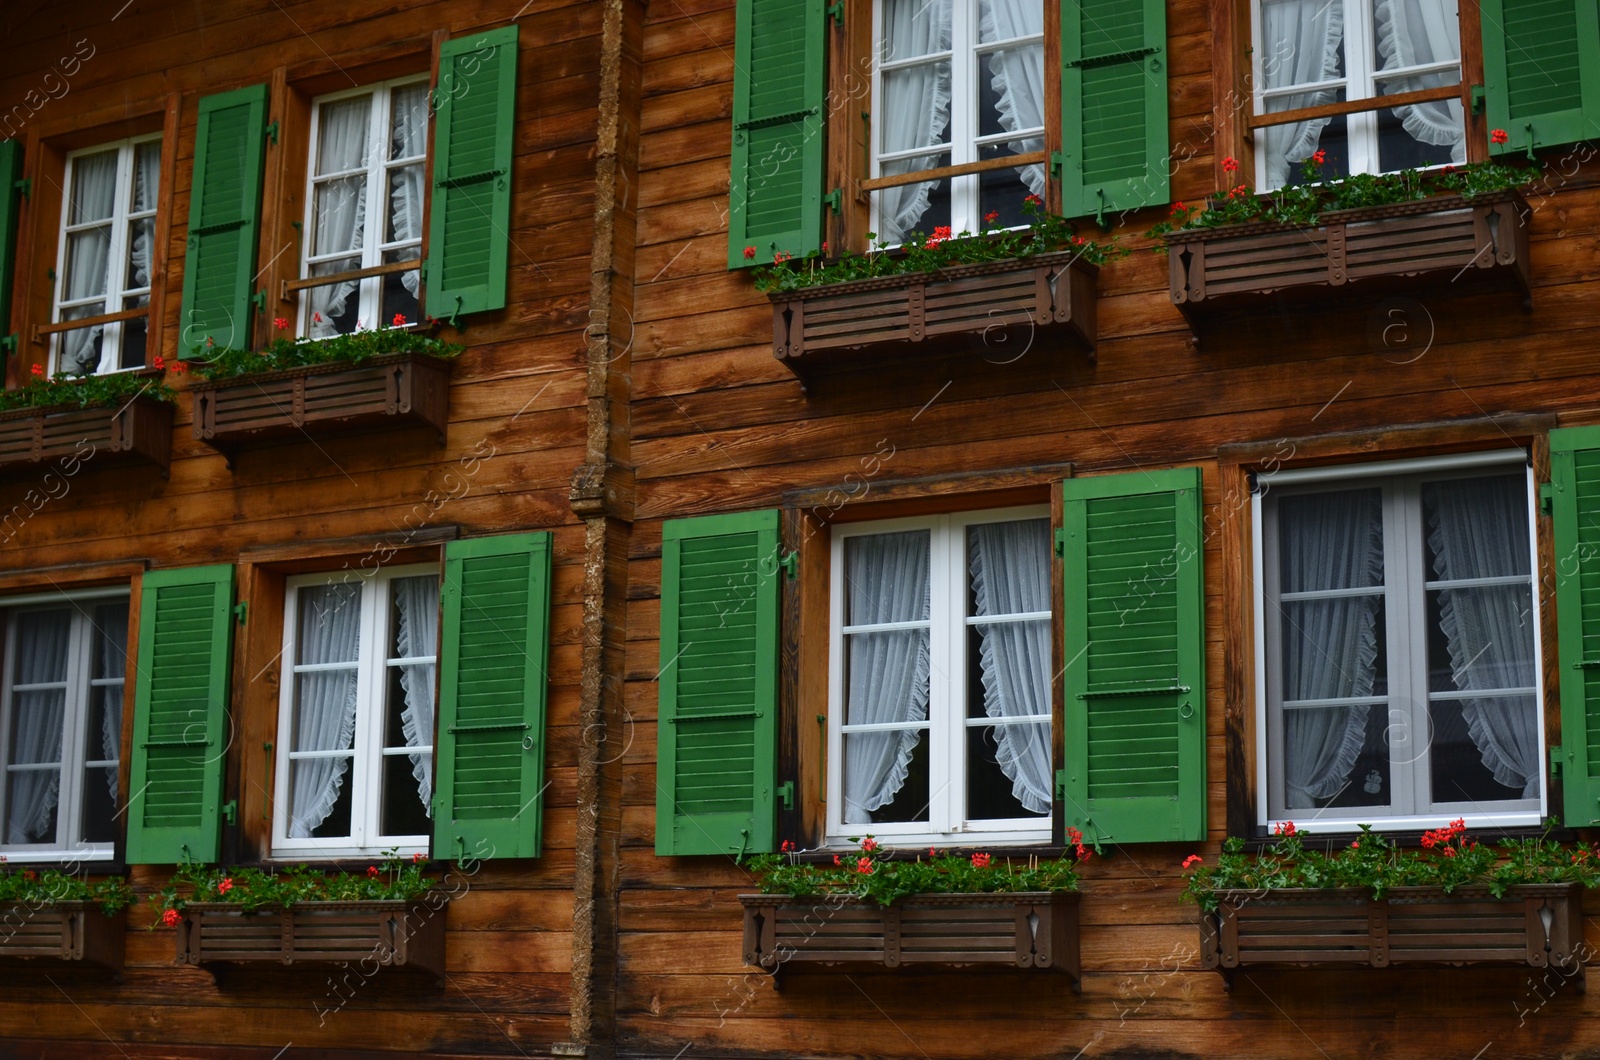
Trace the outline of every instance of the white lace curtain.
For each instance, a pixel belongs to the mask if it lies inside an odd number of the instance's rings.
[[[846,724],[918,723],[928,720],[930,661],[929,630],[925,628],[848,634]],[[856,537],[848,541],[846,569],[847,622],[853,625],[930,620],[930,536],[927,530]],[[851,824],[871,822],[871,813],[893,801],[906,780],[911,757],[925,729],[847,733],[844,738],[844,821]]]
[[[978,617],[1050,611],[1050,529],[1048,519],[972,526],[968,538],[969,565]],[[1050,680],[1051,621],[1047,619],[980,624],[980,657],[985,713],[993,719],[1051,715]],[[1046,814],[1051,808],[1051,746],[1049,721],[1043,723],[995,725],[998,764],[1012,784],[1012,793],[1029,813]]]
[[[97,613],[96,641],[100,655],[96,672],[103,678],[124,678],[126,668],[126,643],[128,619],[128,607],[126,603],[100,608]],[[104,770],[112,803],[117,802],[122,710],[124,685],[120,682],[99,687],[103,705],[100,738],[101,761],[113,763]]]
[[[1388,95],[1454,84],[1460,79],[1459,67],[1386,79],[1381,71],[1445,62],[1460,63],[1460,40],[1457,0],[1378,0],[1373,10],[1378,93]],[[1262,0],[1261,80],[1266,90],[1339,79],[1345,31],[1344,0]],[[1453,162],[1465,162],[1465,132],[1459,100],[1446,100],[1392,108],[1407,134],[1422,144],[1451,146]],[[1316,152],[1322,132],[1333,118],[1318,118],[1263,129],[1268,188],[1287,184],[1293,166]],[[1267,109],[1274,112],[1324,105],[1337,101],[1338,88],[1325,88],[1273,97]]]
[[[432,743],[435,713],[435,662],[400,663],[400,683],[404,697],[401,719],[406,746],[414,749],[409,756],[420,799],[431,818],[432,782]],[[439,584],[436,577],[397,578],[391,585],[398,616],[396,645],[399,659],[433,658],[437,648],[439,609]]]
[[[52,841],[55,834],[56,811],[59,797],[68,659],[72,624],[70,610],[28,613],[17,625],[16,657],[12,673],[14,686],[43,685],[57,686],[13,691],[11,706],[11,743],[9,756],[6,841],[11,844],[28,844]],[[16,768],[37,765],[49,768]]]
[[[303,587],[298,593],[297,665],[319,667],[295,673],[295,714],[292,752],[348,752],[352,749],[357,707],[357,666],[360,626],[360,584],[332,584]],[[349,753],[311,757],[292,757],[289,838],[309,838],[322,825],[336,804],[352,759]]]
[[[952,97],[951,61],[943,59],[884,72],[882,81],[883,101],[873,120],[881,122],[881,151],[888,153],[946,144],[949,135]],[[987,65],[1003,129],[1012,132],[1044,126],[1044,78],[1042,45],[1032,44],[990,52]],[[883,42],[880,61],[897,61],[951,50],[952,0],[887,0],[883,12]],[[881,243],[898,244],[916,227],[928,208],[934,181],[879,190],[878,238]],[[981,33],[986,41],[1040,34],[1043,26],[1043,6],[1036,0],[980,0]],[[895,176],[940,165],[942,150],[881,163],[880,175]],[[1045,189],[1044,167],[1032,164],[1018,170],[1032,192],[1042,195]],[[1011,146],[1020,151],[1043,150],[1043,139],[1035,137],[1018,140]]]
[[[1297,592],[1379,586],[1383,583],[1382,496],[1376,488],[1315,494],[1283,500],[1279,507],[1282,592]],[[1283,633],[1283,700],[1292,701],[1366,697],[1372,695],[1376,676],[1378,620],[1384,600],[1381,593],[1296,600],[1279,604]],[[1288,808],[1314,807],[1316,800],[1330,798],[1345,787],[1365,741],[1368,705],[1284,708],[1285,776]]]
[[[392,168],[389,173],[390,193],[389,211],[391,228],[387,241],[421,240],[424,203],[424,166],[420,163]],[[390,160],[424,156],[426,148],[427,87],[424,83],[395,89],[392,98]],[[419,297],[420,273],[414,270],[401,274],[400,281],[413,298]]]
[[[359,267],[365,234],[367,179],[364,171],[319,182],[316,186],[314,253],[318,256],[347,251],[351,258],[328,262],[313,270],[324,273],[348,271]],[[371,147],[370,118],[373,96],[366,95],[322,104],[318,115],[319,127],[316,171],[318,175],[366,169]],[[309,289],[313,314],[309,325],[311,337],[324,337],[352,329],[344,318],[359,313],[359,282],[344,282]]]
[[[115,149],[74,159],[68,213],[71,225],[104,220],[104,225],[69,233],[61,301],[68,302],[99,296],[103,301],[73,307],[62,312],[62,319],[95,316],[110,311],[104,299],[108,292],[111,220],[114,216],[119,152]],[[59,334],[58,368],[73,375],[93,372],[100,360],[103,324]]]
[[[1498,783],[1520,790],[1522,798],[1538,798],[1541,768],[1535,685],[1535,657],[1531,620],[1531,591],[1526,581],[1516,583],[1440,589],[1440,613],[1455,684],[1462,691],[1486,693],[1480,698],[1463,699],[1461,708],[1471,739]],[[1423,495],[1430,545],[1436,556],[1440,578],[1447,580],[1529,576],[1531,560],[1525,484],[1517,476],[1449,481],[1427,485]]]

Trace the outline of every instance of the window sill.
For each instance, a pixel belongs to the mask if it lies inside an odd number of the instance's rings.
[[[1283,292],[1301,302],[1339,300],[1352,285],[1362,294],[1448,292],[1453,296],[1471,289],[1521,293],[1527,310],[1530,285],[1528,242],[1530,210],[1520,193],[1508,191],[1470,198],[1454,195],[1377,207],[1325,213],[1316,227],[1302,228],[1267,222],[1183,230],[1168,234],[1170,297],[1193,326],[1231,309],[1259,307],[1262,297]]]
[[[1516,826],[1493,826],[1475,827],[1468,821],[1468,836],[1482,843],[1496,843],[1503,839],[1538,838],[1544,836],[1562,843],[1577,842],[1577,833],[1572,829],[1563,827],[1548,829],[1538,825]],[[1360,835],[1359,830],[1320,832],[1313,829],[1309,834],[1303,831],[1298,834],[1307,850],[1346,846]],[[1376,824],[1373,829],[1402,849],[1422,848],[1421,837],[1427,829],[1410,827],[1405,830],[1386,831]],[[1252,854],[1271,849],[1281,837],[1263,834],[1244,838],[1244,851]]]

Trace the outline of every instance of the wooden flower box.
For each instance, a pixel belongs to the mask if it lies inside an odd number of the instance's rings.
[[[1521,292],[1526,302],[1530,283],[1528,257],[1529,207],[1518,192],[1507,191],[1470,198],[1452,195],[1392,205],[1326,213],[1318,227],[1303,228],[1265,222],[1177,231],[1167,235],[1171,299],[1194,324],[1210,312],[1260,304],[1260,297],[1277,291],[1301,301],[1338,299],[1351,287],[1367,296],[1436,291],[1466,292],[1493,289]]]
[[[807,964],[897,967],[915,964],[956,965],[983,964],[1065,972],[1077,987],[1079,973],[1078,892],[1020,892],[991,894],[915,894],[886,907],[874,901],[841,896],[798,898],[781,895],[743,895],[745,962],[776,974],[788,966]]]
[[[147,397],[138,397],[118,407],[70,407],[14,409],[0,412],[0,476],[11,477],[55,471],[70,477],[85,469],[144,463],[157,466],[165,477],[170,463],[173,405]]]
[[[1217,911],[1201,916],[1201,954],[1204,967],[1226,971],[1257,965],[1368,966],[1377,968],[1416,963],[1464,965],[1503,964],[1581,971],[1582,907],[1579,883],[1512,886],[1503,899],[1494,899],[1485,887],[1461,887],[1449,895],[1434,887],[1398,887],[1376,900],[1365,889],[1294,889],[1220,892]]]
[[[444,445],[447,427],[451,361],[422,354],[381,355],[358,363],[336,362],[200,383],[191,387],[194,401],[193,430],[196,438],[226,454],[230,468],[238,450],[254,445],[401,426],[431,427]]]
[[[1064,339],[1092,355],[1097,341],[1094,287],[1099,268],[1071,252],[1056,253],[947,268],[933,273],[908,273],[768,294],[773,303],[774,355],[805,383],[810,370],[827,362],[896,355],[919,355],[969,349],[1000,363],[1009,363],[1030,350]]]
[[[303,902],[290,908],[268,907],[250,912],[233,903],[190,903],[183,911],[177,927],[177,962],[200,966],[223,964],[361,964],[363,968],[408,968],[425,972],[442,981],[444,974],[445,902],[442,895],[411,900]]]
[[[10,966],[14,961],[82,962],[118,973],[123,967],[126,926],[126,910],[106,915],[97,903],[86,901],[57,901],[34,906],[24,904],[0,907],[0,962]]]

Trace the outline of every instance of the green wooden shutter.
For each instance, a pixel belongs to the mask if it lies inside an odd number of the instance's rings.
[[[247,349],[251,342],[252,285],[255,279],[260,220],[267,100],[267,86],[258,85],[202,98],[200,103],[184,269],[182,330],[179,341],[179,355],[187,357],[211,340],[217,348]]]
[[[10,327],[10,310],[14,273],[15,247],[20,196],[17,185],[22,176],[22,145],[14,140],[0,141],[0,336],[11,339],[4,348],[15,353],[18,347]],[[0,355],[0,365],[4,356]]]
[[[825,0],[737,0],[729,227],[729,268],[772,263],[777,251],[798,257],[820,249],[825,147],[826,23]],[[745,247],[755,248],[755,258],[745,258]]]
[[[514,25],[445,42],[441,47],[431,174],[432,200],[424,300],[429,314],[442,318],[505,307],[514,155],[514,117],[518,55],[518,27]]]
[[[667,855],[769,852],[774,846],[777,694],[779,512],[771,510],[668,521],[663,530],[657,781],[657,854]]]
[[[551,534],[543,532],[449,542],[445,549],[434,848],[437,858],[536,858],[541,854],[550,601]]]
[[[1102,221],[1109,212],[1168,203],[1169,183],[1166,23],[1164,0],[1061,0],[1063,127],[1061,169],[1063,214],[1071,217],[1093,215]]]
[[[1204,839],[1205,829],[1205,708],[1202,546],[1199,468],[1183,468],[1069,480],[1064,485],[1063,538],[1065,598],[1065,820],[1093,839],[1121,843]]]
[[[152,571],[143,575],[138,620],[138,661],[129,790],[127,860],[131,864],[168,864],[216,861],[219,855],[220,817],[232,651],[234,567],[227,564],[175,570]]]
[[[1564,801],[1563,818],[1568,826],[1587,827],[1600,824],[1600,427],[1552,430],[1550,436],[1560,699]]]
[[[1574,142],[1600,135],[1600,17],[1595,0],[1481,0],[1480,7],[1488,127],[1507,131],[1509,141],[1503,145],[1490,144],[1491,154],[1507,154]]]

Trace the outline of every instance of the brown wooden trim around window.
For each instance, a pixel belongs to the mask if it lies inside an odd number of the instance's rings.
[[[858,482],[789,491],[782,496],[783,508],[798,508],[822,522],[867,502],[910,501],[943,498],[958,499],[963,496],[1021,489],[1038,489],[1073,476],[1073,463],[1067,462],[987,471],[897,479],[881,479],[862,471]],[[877,510],[858,518],[882,518],[887,516]],[[1014,503],[1039,503],[1037,498]],[[993,506],[986,497],[981,506]],[[892,455],[882,461],[886,465],[892,461]]]
[[[1047,154],[1043,150],[1007,156],[895,175],[864,180],[860,182],[861,189],[868,192],[882,189],[938,180],[970,174],[1047,163]]]
[[[340,569],[337,560],[347,560],[352,571],[360,569],[360,561],[370,554],[384,567],[407,563],[425,562],[437,557],[441,544],[460,538],[460,527],[453,523],[408,530],[398,528],[390,532],[331,539],[246,547],[240,551],[240,561],[281,570],[286,573],[304,573]]]
[[[1484,447],[1499,442],[1506,445],[1525,445],[1557,426],[1557,416],[1547,413],[1507,413],[1488,416],[1390,427],[1219,445],[1216,455],[1222,464],[1269,465],[1304,467],[1328,463],[1345,463],[1438,455]]]
[[[285,301],[291,301],[291,295],[303,290],[373,277],[418,270],[422,264],[422,258],[388,263],[339,273],[292,280],[284,279],[280,281],[280,298]]]
[[[1457,84],[1383,96],[1336,102],[1318,106],[1254,115],[1249,122],[1251,129],[1261,128],[1420,103],[1462,98],[1465,85]]]
[[[0,594],[11,595],[59,590],[66,592],[125,584],[148,569],[150,564],[143,559],[117,562],[72,564],[39,568],[0,574]],[[4,606],[4,596],[0,595],[0,606]]]
[[[149,304],[141,307],[87,317],[71,319],[48,325],[34,325],[32,332],[32,341],[37,344],[44,345],[46,336],[140,318],[148,318],[152,316]]]
[[[1256,818],[1256,713],[1255,704],[1253,554],[1252,513],[1248,470],[1240,464],[1220,464],[1221,502],[1218,530],[1222,564],[1223,682],[1224,751],[1226,792],[1226,826],[1229,835],[1252,836]]]

